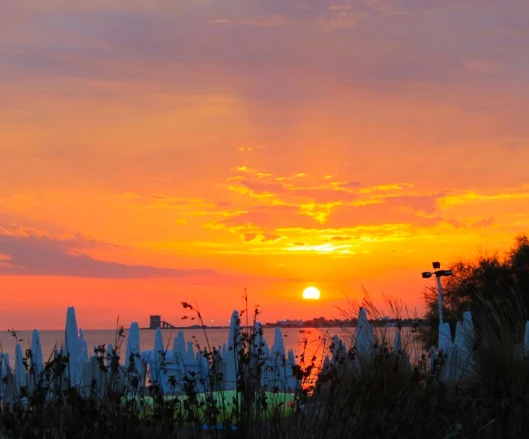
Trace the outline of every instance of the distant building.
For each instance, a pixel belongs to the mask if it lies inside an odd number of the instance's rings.
[[[159,315],[151,315],[150,318],[150,324],[149,328],[152,329],[156,329],[161,327],[161,316]]]
[[[285,320],[280,320],[276,322],[277,327],[278,326],[289,327],[303,327],[304,323],[303,320],[297,320],[283,319]]]

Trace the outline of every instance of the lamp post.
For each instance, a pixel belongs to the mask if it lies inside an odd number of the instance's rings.
[[[438,262],[433,262],[432,264],[434,271],[432,272],[422,272],[422,278],[429,278],[434,275],[436,276],[438,297],[439,317],[439,322],[440,326],[443,322],[442,301],[442,294],[441,277],[446,276],[450,276],[453,274],[452,270],[441,270],[440,267],[441,264]]]

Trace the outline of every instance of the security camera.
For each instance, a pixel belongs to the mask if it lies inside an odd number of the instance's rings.
[[[433,262],[432,265],[434,269],[440,269],[441,264],[439,263],[441,262]]]

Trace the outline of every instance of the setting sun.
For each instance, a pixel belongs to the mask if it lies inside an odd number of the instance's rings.
[[[161,315],[164,322],[179,322],[184,311],[174,303],[195,300],[205,319],[225,322],[234,308],[239,308],[243,288],[247,288],[252,306],[258,303],[266,320],[331,318],[351,300],[361,301],[366,288],[377,307],[384,308],[389,293],[422,316],[427,310],[422,292],[433,284],[419,275],[436,259],[448,268],[454,261],[472,259],[479,248],[493,253],[510,246],[515,235],[529,232],[529,188],[527,176],[529,126],[521,116],[529,103],[529,76],[522,73],[529,38],[522,17],[529,16],[529,1],[507,2],[307,0],[303,2],[272,2],[224,0],[222,9],[204,1],[0,1],[0,26],[0,95],[7,104],[0,109],[0,244],[1,328],[63,330],[65,306],[76,306],[84,330],[113,327],[118,314],[122,324],[148,324],[150,315]],[[439,151],[434,167],[427,151]]]
[[[303,292],[303,298],[307,300],[318,300],[320,297],[320,291],[315,287],[311,286],[306,288]]]

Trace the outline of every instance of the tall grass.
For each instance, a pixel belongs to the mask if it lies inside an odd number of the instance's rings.
[[[527,354],[520,346],[520,332],[503,333],[498,331],[509,317],[508,313],[484,306],[484,312],[489,314],[490,329],[482,323],[472,356],[476,373],[472,378],[448,383],[442,381],[437,371],[444,358],[431,362],[429,350],[419,351],[415,329],[403,330],[402,350],[395,351],[387,331],[378,330],[368,356],[361,356],[354,345],[354,332],[344,346],[320,340],[320,352],[316,355],[302,353],[293,372],[301,384],[287,396],[280,388],[265,388],[259,378],[266,368],[259,326],[254,324],[260,311],[249,314],[246,307],[240,314],[242,322],[233,344],[236,361],[236,389],[232,392],[222,392],[222,370],[219,366],[217,348],[210,345],[206,335],[206,346],[197,346],[208,362],[209,372],[206,378],[189,374],[180,382],[172,381],[171,390],[163,395],[155,371],[151,371],[145,387],[140,387],[136,364],[142,361],[140,357],[131,358],[127,368],[121,366],[121,355],[124,333],[118,328],[114,348],[110,353],[104,346],[97,347],[95,365],[105,378],[101,384],[80,388],[70,385],[67,375],[68,358],[61,355],[49,359],[39,377],[24,389],[14,389],[10,403],[0,402],[0,437],[11,438],[252,438],[258,439],[375,438],[524,438],[529,426],[529,369]],[[350,303],[346,311],[350,316],[361,305],[369,309],[371,319],[379,315],[371,300],[360,304]],[[401,302],[389,301],[393,316],[398,319],[408,314]],[[184,307],[204,326],[197,306],[185,303]],[[320,354],[332,352],[335,359],[323,367]],[[285,367],[285,359],[277,358],[277,368]],[[13,376],[7,376],[7,385],[13,384]],[[27,368],[31,369],[31,358],[27,358]]]

